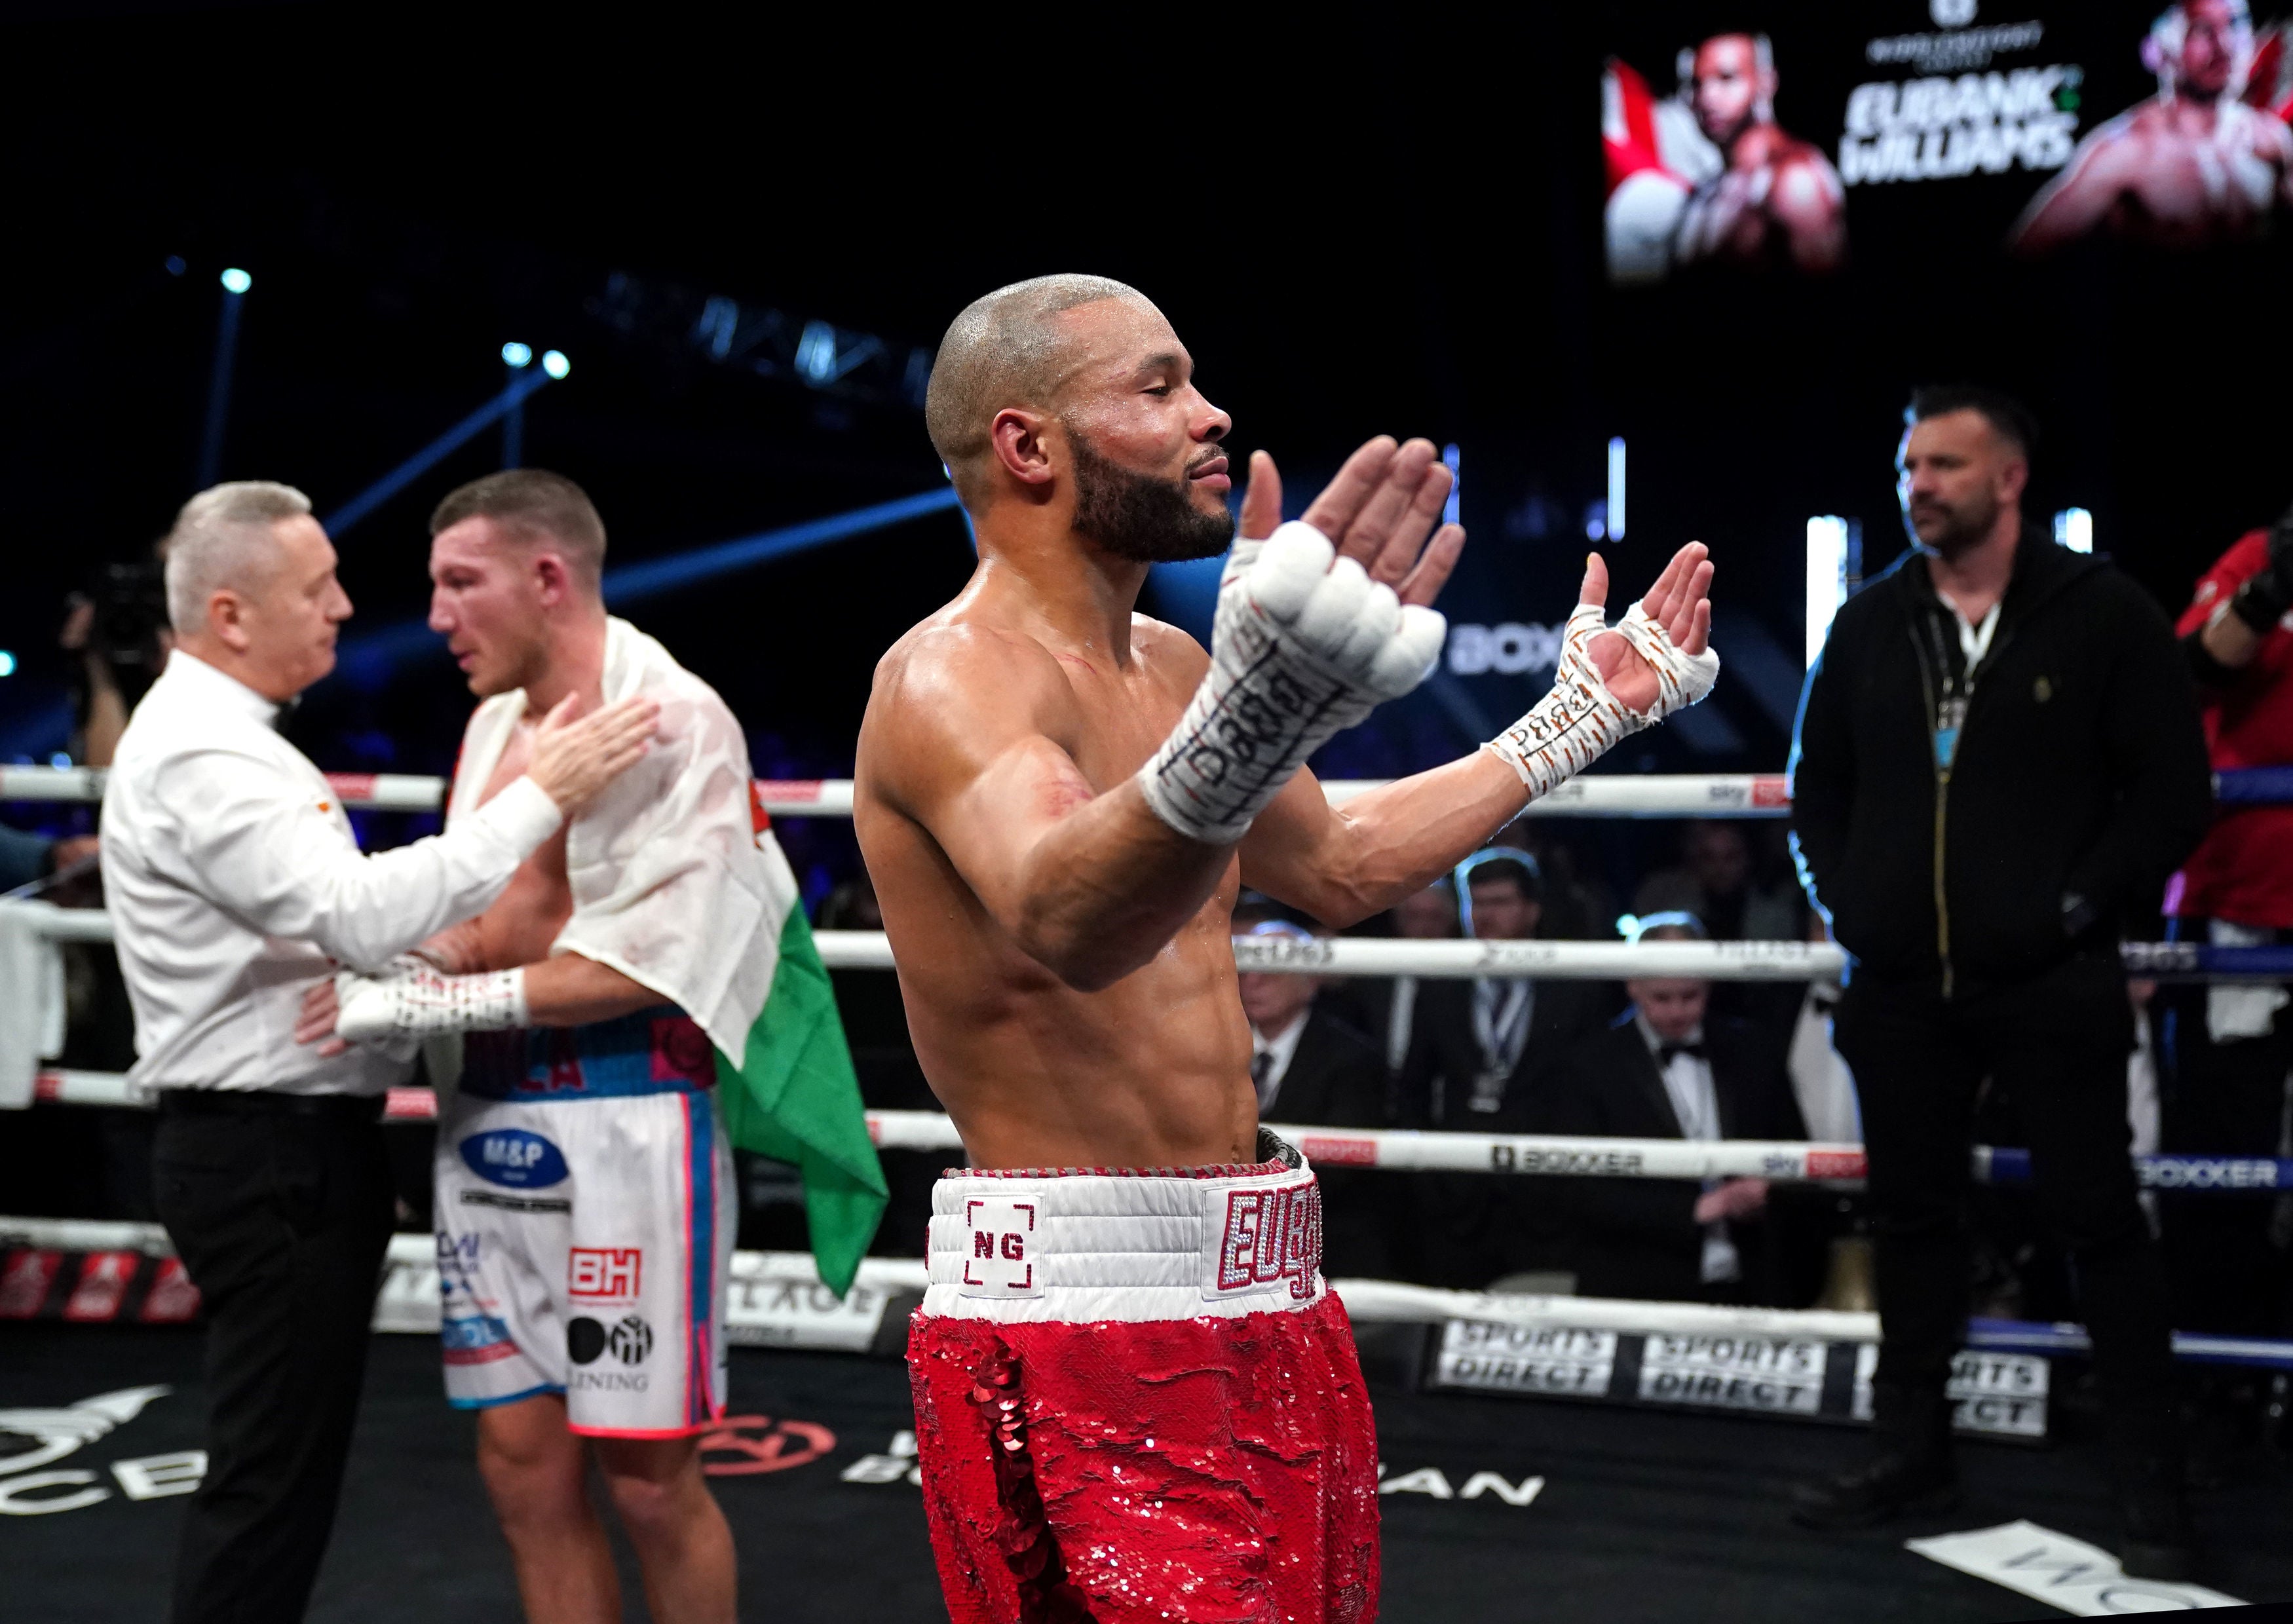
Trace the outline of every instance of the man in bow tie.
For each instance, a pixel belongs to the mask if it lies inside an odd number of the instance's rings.
[[[1709,1013],[1710,982],[1693,978],[1641,978],[1625,983],[1633,1004],[1608,1030],[1581,1043],[1561,1071],[1550,1107],[1549,1128],[1561,1134],[1704,1141],[1805,1138],[1791,1091],[1781,1047],[1760,1027]],[[1677,1300],[1758,1301],[1771,1296],[1766,1180],[1744,1178],[1695,1184],[1657,1180],[1572,1180],[1567,1192],[1572,1257],[1584,1295]],[[1694,916],[1680,911],[1640,920],[1632,934],[1639,941],[1704,940],[1706,933]]]

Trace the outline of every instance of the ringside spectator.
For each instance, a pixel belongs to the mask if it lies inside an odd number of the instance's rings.
[[[2165,877],[2203,833],[2211,809],[2204,744],[2190,678],[2164,617],[2142,589],[2104,561],[2059,547],[2021,517],[2035,430],[2022,408],[1992,390],[1922,389],[1899,453],[1900,496],[1915,546],[1841,609],[1805,688],[1794,751],[1794,834],[1810,892],[1851,962],[1835,1031],[1861,1096],[1883,1329],[1872,1452],[1861,1466],[1800,1491],[1794,1515],[1813,1527],[1856,1527],[1956,1495],[1947,1382],[1967,1307],[1970,1261],[1965,1220],[1973,1103],[1986,1077],[2006,1090],[2029,1135],[2040,1204],[2071,1250],[2100,1385],[2127,1534],[2121,1561],[2136,1577],[2184,1578],[2192,1563],[2163,1270],[2136,1195],[2125,1105],[2132,1015],[2118,944],[2123,917],[2154,906]]]
[[[1711,981],[1687,977],[1641,977],[1625,982],[1632,1005],[1604,1030],[1581,1040],[1560,1070],[1541,1124],[1553,1134],[1708,1142],[1726,1139],[1789,1140],[1805,1137],[1779,1046],[1758,1025],[1710,1010]],[[1776,1303],[1783,1297],[1768,1217],[1770,1186],[1764,1178],[1741,1177],[1705,1183],[1635,1178],[1568,1179],[1561,1192],[1570,1257],[1582,1295],[1665,1300]],[[1632,940],[1647,942],[1706,940],[1703,925],[1689,913],[1670,912],[1640,919]]]

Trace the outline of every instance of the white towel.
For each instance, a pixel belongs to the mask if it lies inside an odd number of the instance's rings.
[[[607,705],[641,694],[661,703],[660,731],[645,758],[621,776],[569,828],[567,868],[576,909],[550,952],[578,952],[644,985],[687,1013],[720,1048],[738,1059],[772,986],[778,958],[780,926],[797,900],[794,880],[775,845],[757,840],[749,760],[738,723],[714,691],[677,663],[659,642],[617,618],[609,620],[602,691]],[[474,810],[527,704],[522,690],[486,699],[470,719],[448,810],[448,822]]]

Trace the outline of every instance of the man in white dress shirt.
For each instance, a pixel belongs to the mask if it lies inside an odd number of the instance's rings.
[[[158,1091],[161,1116],[154,1159],[158,1209],[208,1315],[209,1467],[184,1521],[172,1617],[244,1624],[301,1619],[331,1525],[361,1380],[373,1294],[394,1209],[378,1128],[383,1094],[409,1077],[411,1061],[370,1046],[325,1056],[293,1038],[304,991],[345,963],[383,974],[408,949],[492,902],[524,859],[644,752],[656,719],[650,703],[617,707],[577,722],[563,706],[541,731],[523,780],[449,833],[367,858],[326,778],[274,730],[282,706],[332,668],[337,627],[351,613],[331,546],[302,494],[280,484],[235,481],[199,494],[183,507],[170,538],[166,587],[178,646],[126,729],[106,789],[101,818],[107,897],[138,1030],[134,1082]]]

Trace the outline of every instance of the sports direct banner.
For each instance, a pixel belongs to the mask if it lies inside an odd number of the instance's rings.
[[[1689,1333],[1638,1334],[1603,1329],[1451,1320],[1442,1326],[1426,1385],[1438,1388],[1660,1407],[1730,1410],[1787,1418],[1868,1424],[1877,1345],[1805,1337]],[[2038,1356],[1968,1350],[1957,1356],[1949,1388],[1957,1432],[2021,1442],[2043,1442],[2047,1431],[2049,1364]]]
[[[1733,32],[1725,8],[1711,8],[1712,32],[1689,27],[1626,18],[1603,72],[1604,223],[1609,277],[1619,284],[1649,283],[1717,270],[1823,276],[1900,241],[1907,230],[1949,238],[1970,254],[2045,256],[2096,235],[2169,248],[2200,248],[2261,238],[2293,213],[2293,25],[2284,14],[2256,19],[2246,0],[2184,0],[2159,10],[2096,4],[2022,5],[1994,0],[1892,0],[1887,4],[1826,9],[1787,33]]]

